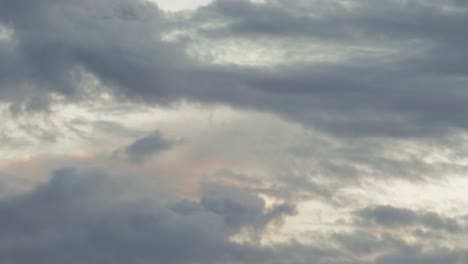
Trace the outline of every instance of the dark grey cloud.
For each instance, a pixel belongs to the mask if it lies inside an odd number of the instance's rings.
[[[5,1],[0,2],[1,8],[0,21],[13,29],[13,39],[4,41],[5,48],[1,49],[3,59],[1,67],[2,71],[2,98],[6,99],[14,97],[18,100],[30,100],[29,96],[33,94],[46,95],[51,92],[62,94],[68,97],[80,97],[83,87],[79,85],[80,77],[78,70],[82,69],[96,75],[101,81],[121,90],[125,94],[137,96],[137,93],[126,93],[126,89],[141,89],[152,94],[153,98],[167,96],[167,86],[163,85],[170,77],[172,70],[171,65],[182,68],[185,60],[176,44],[165,44],[160,41],[159,36],[163,22],[163,15],[156,5],[145,1],[104,1],[97,3],[90,1],[83,1],[79,3],[72,1],[50,1],[44,0],[33,3],[26,1]],[[136,97],[143,98],[147,95],[141,94]]]
[[[217,32],[232,35],[243,35],[256,34],[267,35],[282,38],[300,36],[325,41],[366,41],[370,39],[376,41],[406,41],[408,37],[448,37],[466,38],[456,34],[457,30],[462,30],[461,24],[468,7],[465,3],[458,1],[447,1],[443,3],[436,1],[414,2],[382,1],[369,1],[349,2],[316,0],[312,1],[296,0],[288,4],[283,1],[271,0],[258,3],[247,0],[234,1],[226,0],[217,0],[211,5],[201,9],[195,17],[202,21],[222,18],[228,21],[209,33],[213,34]],[[376,33],[372,38],[369,33]]]
[[[462,249],[449,250],[438,247],[426,247],[423,240],[417,243],[405,241],[406,235],[386,229],[382,232],[370,228],[352,233],[314,233],[317,242],[305,244],[298,241],[269,245],[260,245],[255,239],[249,242],[234,242],[230,238],[246,228],[260,233],[274,231],[278,226],[271,230],[266,229],[267,225],[278,223],[293,212],[294,206],[283,204],[267,208],[265,201],[253,191],[224,183],[203,186],[201,200],[186,200],[168,192],[140,194],[136,198],[129,189],[127,179],[118,178],[102,171],[65,168],[56,171],[48,181],[26,192],[0,198],[0,261],[7,263],[84,263],[279,263],[303,264],[312,262],[320,264],[395,263],[437,263],[443,259],[448,263],[459,263],[467,256]]]
[[[20,190],[25,187],[31,186],[29,185],[32,183],[27,180],[29,179],[24,179],[16,177],[16,176],[9,173],[3,172],[5,171],[0,171],[0,197],[4,199],[7,197],[14,195]]]
[[[283,49],[288,49],[288,43],[299,42],[324,45],[337,45],[337,50],[359,46],[370,49],[367,55],[359,56],[350,51],[347,57],[341,61],[330,63],[301,63],[291,64],[286,61],[272,71],[258,72],[242,77],[247,86],[264,91],[268,95],[262,95],[258,106],[271,107],[290,118],[300,121],[342,136],[377,135],[400,136],[422,136],[445,132],[453,128],[465,128],[466,124],[462,116],[466,94],[463,89],[466,85],[463,80],[466,58],[459,44],[468,42],[462,33],[466,20],[466,7],[454,2],[448,2],[443,5],[437,2],[412,3],[397,1],[366,1],[352,2],[350,8],[338,1],[268,1],[264,4],[255,4],[249,1],[215,1],[213,5],[200,10],[197,19],[212,21],[228,21],[217,28],[205,30],[209,38],[242,38],[247,40],[263,37],[273,41],[284,40]],[[383,51],[375,57],[371,49],[397,50],[388,56]],[[447,7],[458,8],[456,13],[445,11]],[[281,94],[282,102],[276,100],[272,94]],[[449,53],[458,54],[451,59]]]
[[[452,233],[457,233],[463,230],[462,225],[455,219],[437,214],[433,212],[417,212],[404,208],[398,208],[391,206],[379,206],[373,207],[365,208],[356,212],[356,215],[362,219],[365,224],[371,223],[388,227],[405,228],[421,226],[427,228],[437,230],[443,230]]]
[[[165,138],[160,131],[155,131],[135,141],[124,148],[116,152],[117,155],[121,152],[127,156],[132,162],[142,162],[148,158],[162,151],[170,149],[175,143],[175,142]]]
[[[433,263],[450,263],[452,264],[465,263],[467,258],[467,254],[466,250],[445,248],[440,245],[443,240],[439,239],[431,240],[435,245],[424,246],[423,243],[419,244],[410,243],[404,240],[393,232],[387,232],[381,233],[375,232],[360,231],[352,233],[338,233],[332,237],[346,250],[350,252],[355,256],[360,256],[365,259],[379,251],[378,257],[372,257],[372,261],[368,263],[385,264],[396,263],[400,264]]]
[[[203,189],[204,193],[201,199],[201,203],[206,209],[223,217],[225,224],[235,230],[247,227],[253,236],[257,236],[262,233],[263,229],[270,224],[283,219],[283,216],[292,215],[296,213],[295,205],[286,202],[267,208],[264,200],[254,193],[250,191],[230,186],[210,183],[212,184],[205,184]]]
[[[0,261],[7,263],[29,263],[33,261],[37,263],[172,263],[272,263],[287,263],[291,253],[287,246],[265,247],[254,244],[233,242],[228,238],[237,232],[239,227],[250,224],[250,219],[236,223],[237,227],[233,230],[232,223],[225,218],[239,213],[241,218],[249,211],[258,216],[263,214],[271,220],[276,213],[257,211],[264,207],[264,203],[250,193],[246,194],[259,206],[243,203],[244,197],[237,196],[227,200],[209,195],[209,202],[188,201],[164,196],[154,200],[137,201],[126,198],[128,189],[117,179],[101,171],[79,171],[68,167],[55,172],[51,180],[28,192],[11,197],[3,198],[0,202],[0,231],[2,238],[0,245]],[[234,207],[224,206],[222,210],[215,210],[212,205],[230,202]],[[317,256],[330,254],[325,251],[310,248]],[[223,191],[230,191],[225,185]],[[294,263],[307,263],[302,260]],[[277,217],[284,217],[278,213]],[[233,192],[239,192],[234,188]]]
[[[119,95],[134,99],[166,105],[182,99],[212,103],[223,103],[276,113],[286,118],[342,136],[430,136],[467,128],[468,124],[463,114],[466,110],[466,61],[464,48],[468,42],[465,32],[467,6],[459,1],[435,2],[368,1],[352,2],[350,6],[338,1],[267,1],[261,5],[247,1],[232,1],[220,0],[195,12],[192,16],[171,16],[158,9],[156,5],[141,1],[102,1],[98,4],[87,1],[36,1],[33,5],[26,1],[2,0],[0,20],[14,31],[12,40],[2,40],[1,57],[2,100],[27,103],[32,110],[43,105],[32,102],[35,93],[45,103],[50,92],[60,93],[70,98],[80,98],[81,90],[79,70],[89,72]],[[258,37],[267,38],[273,43],[279,39],[288,42],[301,41],[306,44],[335,45],[339,50],[360,46],[370,51],[356,55],[350,51],[344,59],[333,62],[309,62],[301,63],[285,61],[280,65],[269,68],[224,65],[220,66],[203,64],[186,55],[187,45],[191,43],[190,38],[178,43],[162,41],[162,35],[175,29],[192,29],[213,21],[227,22],[212,30],[198,31],[194,37],[210,40],[239,38],[254,42]],[[283,49],[295,52],[284,44]]]
[[[412,264],[419,264],[426,263],[430,264],[443,263],[454,263],[452,264],[465,263],[468,259],[468,252],[460,250],[452,250],[442,248],[429,252],[420,251],[405,252],[401,252],[393,254],[389,254],[381,257],[377,259],[376,264],[389,264],[393,263]]]

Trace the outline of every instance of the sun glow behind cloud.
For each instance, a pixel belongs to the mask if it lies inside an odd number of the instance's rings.
[[[150,0],[156,3],[160,8],[166,11],[174,12],[188,10],[193,10],[205,5],[206,5],[213,1],[211,0],[162,0]]]

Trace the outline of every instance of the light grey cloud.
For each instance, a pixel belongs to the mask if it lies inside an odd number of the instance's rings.
[[[103,131],[107,133],[111,133],[115,134],[116,133],[121,134],[127,136],[133,136],[133,137],[137,136],[142,133],[139,131],[128,128],[116,122],[104,120],[100,120],[92,122],[92,126],[97,130]],[[82,119],[82,123],[86,123],[86,121]],[[80,119],[75,121],[80,122]]]
[[[337,233],[332,235],[332,238],[337,241],[339,245],[341,245],[344,251],[351,252],[352,255],[359,256],[364,256],[374,254],[377,252],[390,251],[388,250],[405,251],[410,251],[415,249],[411,245],[397,236],[390,233],[382,233],[359,230],[351,233]]]

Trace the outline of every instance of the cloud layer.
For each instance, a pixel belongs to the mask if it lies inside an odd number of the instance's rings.
[[[97,4],[86,1],[78,3],[71,1],[39,1],[34,3],[4,0],[2,6],[1,22],[13,31],[11,39],[2,39],[2,100],[22,100],[28,109],[42,108],[48,105],[51,93],[57,93],[68,98],[78,98],[83,95],[83,71],[89,73],[118,94],[134,99],[167,104],[183,99],[214,103],[224,103],[272,112],[293,120],[342,135],[382,135],[391,136],[436,135],[456,129],[466,129],[466,124],[462,113],[466,112],[466,60],[463,50],[467,41],[463,34],[466,21],[466,6],[458,1],[449,1],[443,5],[436,2],[366,1],[357,3],[313,1],[267,1],[261,4],[248,1],[218,1],[199,9],[189,16],[167,15],[154,4],[142,1],[103,1]],[[350,50],[345,55],[332,62],[306,61],[290,63],[286,60],[268,68],[231,65],[213,65],[202,63],[187,54],[187,47],[201,39],[213,43],[221,43],[228,39],[243,40],[254,44],[258,37],[280,47],[287,53],[302,52],[287,44],[296,42],[333,47],[323,50],[325,57],[337,50]],[[178,30],[189,35],[176,42],[164,40],[165,35]]]
[[[0,0],[0,227],[0,263],[163,263],[167,264],[200,263],[242,264],[279,263],[355,264],[426,263],[467,263],[468,199],[465,193],[468,149],[467,140],[468,58],[467,51],[468,4],[457,0],[440,1],[244,0],[216,0],[172,13],[159,8],[156,0],[81,0]]]

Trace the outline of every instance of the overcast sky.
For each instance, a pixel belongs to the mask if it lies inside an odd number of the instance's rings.
[[[67,0],[0,0],[0,263],[13,264],[391,264],[468,264],[468,1],[456,0]]]

